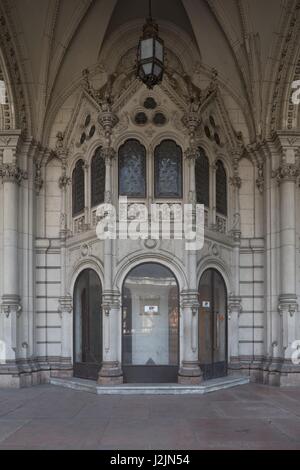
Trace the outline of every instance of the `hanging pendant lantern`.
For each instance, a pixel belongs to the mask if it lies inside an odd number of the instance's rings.
[[[149,15],[143,28],[143,35],[140,40],[138,48],[137,65],[137,75],[146,86],[150,89],[162,82],[164,70],[164,41],[159,36],[158,26],[152,18],[151,5],[151,0],[149,0]]]

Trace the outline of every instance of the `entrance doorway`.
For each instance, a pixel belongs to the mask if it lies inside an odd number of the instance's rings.
[[[96,380],[102,363],[102,311],[101,307],[102,301],[102,291],[100,279],[96,273],[90,269],[86,269],[78,277],[75,285],[73,301],[74,305],[74,376],[76,377]]]
[[[128,275],[124,283],[122,295],[122,357],[124,381],[128,383],[166,383],[177,382],[179,362],[179,291],[176,279],[170,270],[156,263],[147,263],[134,268]]]
[[[199,312],[199,358],[200,366],[203,372],[203,378],[206,380],[214,378],[222,377],[227,375],[227,292],[224,280],[218,271],[209,268],[202,276],[200,283],[199,290],[200,309]]]

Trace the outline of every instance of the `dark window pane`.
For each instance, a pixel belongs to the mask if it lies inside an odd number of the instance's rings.
[[[219,160],[217,161],[216,180],[216,209],[218,213],[222,215],[227,216],[227,177],[225,169],[223,163]]]
[[[134,197],[146,197],[146,149],[140,142],[134,139],[131,139],[126,141],[124,145],[120,147],[119,154],[119,194],[123,196]]]
[[[214,136],[216,142],[220,147],[221,143],[220,138],[218,133],[215,133]]]
[[[91,121],[91,116],[89,115],[87,115],[85,122],[85,127],[88,127]]]
[[[93,125],[90,130],[89,135],[90,139],[91,138],[94,136],[96,129],[97,128]]]
[[[135,123],[138,125],[145,125],[147,123],[148,119],[145,113],[141,112],[140,112],[136,114],[135,119]]]
[[[76,165],[73,171],[72,178],[72,191],[73,211],[73,216],[77,215],[84,211],[84,193],[85,189],[84,184],[84,164],[83,160],[79,160]]]
[[[210,124],[214,127],[216,127],[216,124],[213,116],[210,116],[209,120],[210,118]]]
[[[209,127],[207,126],[204,127],[205,133],[208,139],[209,138],[210,140],[211,136],[211,132]]]
[[[182,198],[182,150],[173,140],[164,140],[155,150],[155,198]]]
[[[86,140],[86,133],[85,132],[81,135],[80,144],[83,144]]]
[[[156,108],[157,106],[157,104],[153,97],[149,97],[145,100],[144,105],[144,106],[146,109],[150,109],[152,110]]]
[[[195,166],[196,193],[197,201],[198,204],[203,204],[207,207],[209,207],[209,161],[203,148],[199,148],[199,152],[196,159]]]
[[[101,148],[98,148],[95,153],[92,159],[91,166],[91,203],[93,207],[104,202],[105,188],[105,164],[104,160],[101,155]]]
[[[156,113],[153,119],[153,123],[156,125],[161,126],[165,124],[166,124],[166,118],[163,113]]]

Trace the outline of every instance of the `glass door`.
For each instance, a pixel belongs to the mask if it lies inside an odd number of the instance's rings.
[[[146,263],[133,269],[127,277],[123,289],[123,312],[122,317],[123,343],[123,373],[125,382],[146,383],[177,382],[179,355],[179,299],[177,282],[173,274],[166,268],[158,264]]]
[[[97,380],[102,360],[102,312],[101,308],[102,298],[102,291],[100,281],[96,273],[92,270],[88,269],[83,271],[79,276],[76,282],[74,292],[74,376],[77,377]]]
[[[209,269],[203,275],[200,282],[199,291],[199,299],[200,303],[199,316],[199,360],[203,375],[205,380],[226,376],[227,374],[227,295],[225,283],[221,275],[215,269]]]

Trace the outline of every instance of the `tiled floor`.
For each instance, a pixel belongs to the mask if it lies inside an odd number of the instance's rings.
[[[216,392],[202,396],[100,396],[48,385],[19,390],[0,390],[0,449],[186,449],[300,449],[300,388],[282,389],[250,384],[224,391]]]

